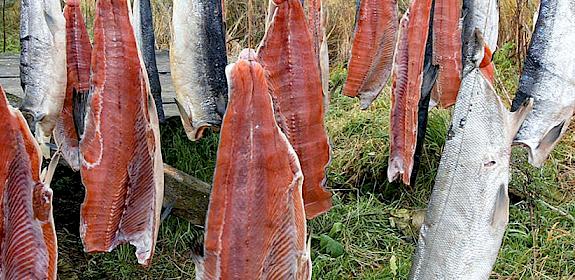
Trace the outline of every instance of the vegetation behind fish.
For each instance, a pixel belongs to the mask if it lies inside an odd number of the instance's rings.
[[[328,4],[331,8],[328,31],[333,67],[331,75],[332,103],[326,120],[334,151],[328,175],[328,186],[337,190],[334,196],[334,209],[312,221],[309,226],[312,231],[312,250],[314,279],[405,279],[409,271],[417,233],[417,225],[421,223],[434,179],[449,122],[450,114],[448,110],[433,110],[430,116],[420,171],[416,185],[411,189],[386,182],[390,87],[386,88],[370,110],[360,111],[356,100],[341,96],[341,90],[347,74],[342,65],[349,52],[349,35],[353,28],[354,1],[342,0],[329,0]],[[507,277],[514,279],[567,279],[575,273],[575,125],[571,125],[571,132],[567,134],[541,170],[528,165],[526,152],[516,148],[512,157],[512,176],[509,188],[511,197],[510,220],[492,278]],[[169,217],[161,226],[153,264],[148,270],[142,269],[133,258],[133,247],[122,246],[112,253],[89,256],[83,253],[78,233],[78,210],[84,194],[78,176],[61,167],[57,172],[53,185],[55,217],[60,251],[58,271],[61,279],[191,279],[195,275],[191,254],[202,230],[177,217]],[[213,133],[195,144],[187,139],[178,119],[172,119],[162,127],[162,148],[165,162],[209,183],[212,178],[218,138]],[[519,78],[515,43],[501,44],[494,58],[497,69],[496,87],[505,102],[510,102],[515,92]],[[153,0],[159,46],[167,47],[170,1]],[[233,30],[230,24],[242,17],[246,9],[245,0],[230,0],[227,13],[228,31]],[[8,41],[13,43],[7,50],[18,52],[17,12],[8,9],[6,15],[16,15],[9,20]],[[254,14],[265,11],[263,0],[254,0]],[[244,31],[235,31],[240,44],[245,47],[247,43]],[[503,24],[513,11],[501,11]],[[400,9],[406,5],[405,1],[400,1]],[[245,26],[245,17],[238,26]],[[261,28],[254,22],[254,30]],[[159,11],[165,11],[164,16],[159,16]],[[164,22],[167,29],[160,28]]]

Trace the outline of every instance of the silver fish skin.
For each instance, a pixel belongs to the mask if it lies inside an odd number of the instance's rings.
[[[516,137],[515,142],[526,146],[529,152],[529,162],[536,167],[541,167],[547,158],[568,128],[575,109],[575,53],[572,48],[575,44],[575,3],[571,0],[542,0],[538,18],[525,62],[518,90],[512,106],[512,110],[516,109],[526,98],[532,97],[534,101],[534,108],[525,121]]]
[[[452,122],[439,167],[434,188],[430,200],[425,221],[420,230],[419,239],[411,270],[410,279],[488,279],[499,250],[508,220],[508,196],[509,164],[512,141],[520,125],[532,106],[532,99],[515,113],[509,113],[500,100],[491,84],[477,67],[470,66],[466,69],[455,107]]]
[[[170,54],[171,74],[176,93],[176,100],[184,128],[189,139],[195,141],[202,137],[204,130],[208,128],[219,130],[227,101],[227,84],[225,70],[227,63],[225,28],[222,18],[222,0],[174,0],[171,31]]]
[[[150,86],[151,93],[154,98],[155,105],[160,123],[165,123],[165,118],[161,94],[162,90],[157,66],[155,48],[155,38],[153,22],[153,15],[150,0],[133,0],[132,23],[138,47],[143,58]]]
[[[477,46],[473,45],[478,42],[474,38],[475,29],[478,29],[484,37],[484,44],[493,52],[495,52],[497,47],[499,23],[499,17],[498,0],[463,0],[463,5],[462,12],[463,16],[462,43],[462,47],[463,63],[472,65],[474,60],[469,57],[477,53],[476,52]]]
[[[65,21],[59,0],[21,0],[20,40],[21,44],[20,64],[21,84],[25,94],[20,108],[36,138],[42,145],[51,135],[58,117],[62,109],[65,96],[67,74],[66,69],[66,36]]]

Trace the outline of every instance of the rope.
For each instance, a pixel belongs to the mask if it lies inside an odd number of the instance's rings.
[[[6,44],[7,46],[6,33],[5,18],[6,0],[3,0],[2,14],[3,32],[3,52],[6,52]]]
[[[251,50],[253,47],[252,41],[253,39],[252,19],[253,17],[253,0],[248,0],[247,6],[248,20],[248,35],[247,33],[248,39],[248,46]]]

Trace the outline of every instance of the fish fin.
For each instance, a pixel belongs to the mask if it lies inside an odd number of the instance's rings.
[[[38,128],[40,132],[36,137],[40,147],[41,153],[44,159],[49,159],[50,157],[50,144],[51,136],[43,136],[41,132],[41,129]]]
[[[533,98],[527,98],[517,110],[511,113],[508,113],[508,123],[510,126],[510,130],[511,134],[510,137],[515,138],[516,135],[524,121],[533,108]],[[508,110],[504,107],[506,112]],[[501,106],[504,105],[500,102]]]
[[[198,140],[201,136],[201,132],[199,131],[195,131],[195,130],[190,123],[191,119],[184,108],[181,104],[177,99],[174,99],[178,109],[184,130],[187,136],[190,140],[194,141]],[[198,137],[197,133],[200,133],[199,137]]]
[[[494,228],[503,228],[507,225],[509,217],[509,198],[507,192],[507,187],[505,184],[501,184],[498,191],[493,210],[491,222],[491,226]]]
[[[484,68],[486,65],[482,67],[483,60],[485,59],[486,53],[486,49],[490,49],[485,47],[486,43],[483,35],[481,31],[477,28],[476,28],[474,32],[475,48],[473,52],[472,57],[469,58],[477,68]]]
[[[53,178],[54,173],[59,162],[61,156],[61,152],[58,150],[52,157],[48,166],[42,173],[43,173],[42,183],[46,186],[49,186]]]
[[[564,133],[568,129],[570,118],[568,118],[551,128],[539,142],[536,147],[529,145],[528,149],[529,153],[529,160],[530,164],[536,167],[541,167]]]
[[[541,148],[545,146],[551,145],[557,141],[561,135],[564,126],[566,121],[565,120],[555,126],[547,132],[540,142],[537,147],[538,149]]]

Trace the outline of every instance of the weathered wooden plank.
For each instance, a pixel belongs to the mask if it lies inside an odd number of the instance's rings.
[[[6,92],[12,95],[18,96],[18,97],[22,98],[23,93],[22,90],[20,83],[20,79],[16,76],[17,77],[7,78],[0,77],[0,83],[3,87],[5,91]]]
[[[168,51],[160,51],[156,53],[157,66],[159,72],[161,87],[162,85],[162,98],[164,105],[164,110],[167,117],[178,116],[178,109],[174,102],[175,98],[175,93],[170,74],[169,59],[169,55]],[[19,97],[23,97],[22,89],[20,85],[19,72],[19,59],[18,55],[12,55],[0,54],[0,83],[8,93]]]
[[[164,179],[165,183],[164,202],[164,206],[168,208],[172,208],[172,213],[187,220],[192,223],[198,225],[203,225],[205,222],[205,218],[209,202],[209,196],[211,188],[210,184],[206,183],[171,166],[164,164]]]

